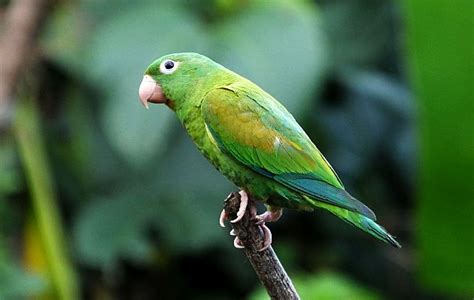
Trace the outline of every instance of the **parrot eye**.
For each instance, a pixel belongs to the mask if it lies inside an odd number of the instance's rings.
[[[179,63],[172,60],[166,60],[162,62],[160,66],[160,72],[163,74],[170,74],[174,72],[177,68]]]

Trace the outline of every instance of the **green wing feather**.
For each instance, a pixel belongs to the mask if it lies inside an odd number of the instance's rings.
[[[352,211],[356,212],[375,220],[375,215],[369,208],[346,192],[342,183],[332,168],[293,117],[282,105],[262,90],[258,89],[244,81],[212,90],[204,97],[201,107],[208,131],[220,149],[244,165],[255,171],[311,198]]]

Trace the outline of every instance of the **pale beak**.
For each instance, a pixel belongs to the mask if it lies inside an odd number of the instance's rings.
[[[160,86],[151,76],[145,75],[140,85],[139,90],[139,96],[142,104],[148,109],[148,102],[157,103],[165,103],[166,99]]]

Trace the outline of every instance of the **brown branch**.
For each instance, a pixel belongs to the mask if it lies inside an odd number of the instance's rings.
[[[48,0],[17,0],[11,2],[4,15],[3,33],[0,39],[0,128],[4,127],[9,118],[11,100],[22,71],[28,69],[28,64],[32,55],[35,40],[42,20],[47,9]]]
[[[231,223],[234,230],[242,243],[245,247],[244,251],[248,259],[252,265],[257,275],[267,291],[271,299],[283,299],[287,300],[300,299],[291,281],[271,246],[261,252],[257,251],[262,247],[263,237],[260,228],[255,225],[255,221],[251,219],[251,215],[249,210],[251,205],[249,205],[245,214],[241,221],[236,223]],[[227,214],[231,219],[235,218],[240,205],[240,194],[234,193],[224,202],[224,208]],[[250,199],[248,201],[254,201]]]

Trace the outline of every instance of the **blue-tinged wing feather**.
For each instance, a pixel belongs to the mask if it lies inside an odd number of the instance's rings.
[[[296,174],[284,174],[280,175],[277,175],[273,177],[276,181],[281,183],[284,185],[289,186],[306,194],[314,197],[321,201],[334,205],[345,208],[351,211],[357,212],[375,221],[376,217],[373,211],[361,202],[352,196],[345,190],[337,188],[317,179],[302,175]]]

